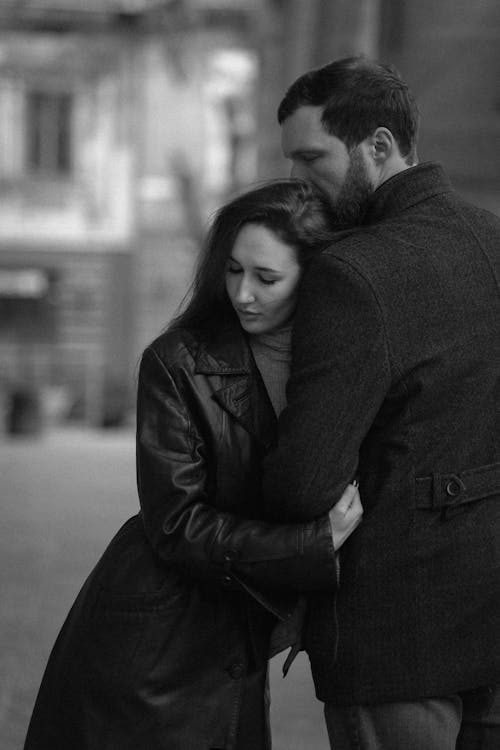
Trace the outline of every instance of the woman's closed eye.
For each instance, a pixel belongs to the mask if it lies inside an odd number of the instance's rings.
[[[265,285],[270,286],[274,284],[281,279],[279,277],[271,276],[267,276],[260,273],[256,273],[256,278],[259,282]],[[239,266],[228,263],[226,267],[226,273],[233,275],[240,274],[243,272],[243,269]]]

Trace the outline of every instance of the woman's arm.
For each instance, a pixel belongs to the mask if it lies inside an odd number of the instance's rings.
[[[146,533],[157,553],[165,560],[181,566],[190,575],[226,586],[252,584],[260,587],[307,591],[336,587],[335,556],[330,518],[328,514],[309,523],[284,525],[245,519],[233,514],[219,511],[210,504],[207,486],[208,449],[175,381],[174,370],[167,367],[154,350],[148,348],[143,356],[139,376],[137,442],[137,473],[139,494]]]

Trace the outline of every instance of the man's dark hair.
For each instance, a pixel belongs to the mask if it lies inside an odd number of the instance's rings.
[[[360,56],[337,60],[303,74],[288,89],[278,108],[278,120],[280,125],[301,106],[323,106],[322,123],[326,132],[342,140],[350,151],[375,131],[376,127],[385,127],[391,131],[406,162],[411,165],[417,162],[416,150],[419,116],[417,105],[407,85],[394,67]]]

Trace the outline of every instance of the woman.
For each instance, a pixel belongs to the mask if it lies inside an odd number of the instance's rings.
[[[282,409],[288,368],[290,326],[303,265],[331,236],[330,209],[308,184],[293,180],[267,184],[231,201],[219,211],[208,235],[187,308],[144,352],[139,375],[137,422],[137,472],[141,512],[119,531],[79,594],[53,649],[31,720],[25,750],[128,750],[245,750],[264,750],[270,747],[267,689],[267,665],[271,632],[276,624],[291,621],[297,592],[336,587],[335,552],[360,520],[361,508],[357,491],[350,487],[329,515],[305,525],[273,525],[265,522],[259,494],[261,460],[276,436],[277,414]],[[278,649],[288,641],[281,624]]]

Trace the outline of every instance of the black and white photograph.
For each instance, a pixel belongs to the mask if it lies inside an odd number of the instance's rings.
[[[0,747],[4,750],[500,750],[500,3],[491,0],[0,0]]]

